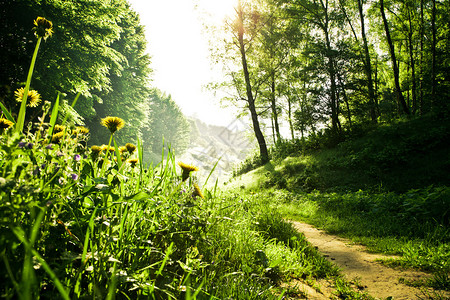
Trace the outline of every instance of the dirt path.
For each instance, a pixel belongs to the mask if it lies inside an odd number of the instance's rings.
[[[359,287],[373,297],[381,299],[393,299],[397,300],[404,299],[426,299],[426,297],[420,289],[412,287],[399,283],[399,278],[403,278],[409,280],[416,280],[421,278],[425,278],[430,275],[420,272],[405,270],[399,270],[386,267],[375,261],[377,259],[390,257],[384,255],[368,253],[363,246],[351,244],[351,242],[342,238],[327,234],[323,231],[319,230],[308,224],[297,222],[292,222],[295,228],[304,234],[309,242],[314,246],[329,260],[340,267],[348,280],[356,280]],[[325,288],[321,293],[317,293],[311,288],[305,287],[305,294],[308,294],[307,299],[330,299],[330,294],[329,289]],[[446,293],[444,297],[450,297],[450,293]]]

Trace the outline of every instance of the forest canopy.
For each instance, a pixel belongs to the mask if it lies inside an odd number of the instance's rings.
[[[54,102],[59,92],[63,100],[60,116],[68,115],[68,121],[74,125],[84,125],[90,128],[91,135],[90,144],[103,144],[109,137],[101,128],[100,120],[107,116],[117,116],[123,119],[127,125],[116,136],[118,143],[136,142],[137,138],[143,138],[145,150],[160,153],[164,136],[166,143],[174,143],[173,148],[181,151],[185,149],[186,127],[174,125],[183,132],[173,132],[174,128],[168,128],[163,126],[155,127],[158,122],[188,123],[173,100],[170,104],[172,109],[166,111],[159,102],[168,104],[170,96],[164,96],[152,86],[150,81],[152,72],[150,58],[146,51],[147,42],[137,13],[132,10],[126,0],[103,1],[99,0],[78,0],[74,1],[52,0],[19,0],[3,3],[0,14],[4,24],[0,29],[0,100],[14,115],[18,113],[19,104],[14,97],[14,92],[24,85],[36,41],[32,30],[33,20],[40,16],[44,17],[53,23],[53,36],[42,42],[34,71],[34,75],[31,85],[32,89],[38,91],[44,101]],[[26,122],[37,122],[37,114],[42,108],[38,107],[29,110]],[[69,106],[79,92],[81,95],[72,111]],[[176,140],[170,137],[179,134],[180,138]]]
[[[223,63],[226,80],[210,86],[229,90],[229,94],[224,100],[239,108],[242,115],[249,115],[260,147],[260,155],[263,162],[267,162],[267,132],[260,128],[266,126],[272,129],[273,144],[283,140],[280,130],[281,122],[288,123],[291,140],[324,131],[338,140],[346,133],[357,127],[392,121],[404,117],[420,116],[429,113],[445,114],[449,110],[450,82],[450,2],[446,0],[413,0],[403,1],[381,0],[374,1],[356,0],[254,0],[250,1],[239,1],[234,13],[220,30],[225,33],[225,37],[212,52],[215,59]]]

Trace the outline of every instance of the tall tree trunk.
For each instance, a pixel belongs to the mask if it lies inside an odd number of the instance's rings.
[[[346,92],[345,91],[345,90],[342,79],[338,71],[337,75],[339,83],[341,87],[344,101],[346,105],[347,111],[347,116],[349,124],[350,129],[352,129],[352,124],[351,113],[349,104]]]
[[[251,116],[253,128],[257,140],[259,145],[261,161],[263,164],[269,162],[269,157],[267,147],[264,136],[261,130],[255,105],[255,98],[254,100],[252,89],[246,56],[246,51],[243,36],[244,35],[243,16],[242,7],[239,12],[239,20],[238,37],[239,49],[241,54],[241,58],[244,76],[246,87],[246,91],[248,106]]]
[[[373,123],[377,123],[376,102],[375,94],[373,85],[372,74],[372,70],[370,56],[367,39],[365,29],[364,15],[363,11],[362,0],[357,0],[360,18],[361,28],[361,33],[363,41],[363,45],[365,58],[364,63],[365,71],[367,79],[367,84],[369,95],[370,113],[371,119]]]
[[[279,130],[278,114],[276,104],[276,97],[275,78],[275,72],[273,71],[271,75],[271,104],[272,114],[274,125],[276,137],[276,141],[280,141],[281,139],[280,128]]]
[[[397,103],[401,106],[404,113],[406,114],[410,114],[409,108],[406,104],[404,97],[401,91],[400,83],[399,78],[399,70],[396,59],[394,45],[390,35],[388,24],[385,14],[384,9],[384,1],[380,0],[380,10],[383,21],[384,26],[387,40],[389,47],[390,54],[392,62],[394,76],[395,86],[396,91]]]
[[[328,66],[328,70],[330,78],[330,97],[331,103],[330,101],[331,110],[332,128],[333,132],[337,134],[339,133],[339,125],[338,114],[336,94],[336,76],[335,65],[334,61],[333,52],[331,48],[331,43],[329,37],[329,33],[327,29],[324,29],[325,36],[326,40],[327,53],[328,63],[327,61]]]
[[[432,45],[431,49],[432,53],[432,59],[431,80],[431,95],[432,93],[431,102],[431,110],[435,110],[437,102],[436,95],[436,23],[436,0],[432,0],[432,32]]]
[[[288,105],[288,118],[289,126],[291,134],[292,141],[293,139],[294,141],[295,137],[294,130],[292,120],[292,109],[291,98],[289,97],[287,97]]]
[[[411,14],[412,8],[408,8],[409,30],[408,35],[409,49],[410,61],[411,69],[412,91],[411,90],[412,96],[412,113],[415,114],[416,112],[417,107],[416,90],[416,86],[415,65],[415,60],[413,52],[414,51],[413,44],[413,34],[412,21]]]
[[[423,68],[424,70],[423,61],[423,54],[424,48],[423,50],[424,40],[424,16],[423,11],[424,7],[423,6],[423,1],[425,0],[420,0],[420,30],[419,34],[420,40],[420,71],[419,78],[420,76],[419,83],[420,92],[419,95],[419,115],[423,115],[423,88],[424,90],[423,83]]]

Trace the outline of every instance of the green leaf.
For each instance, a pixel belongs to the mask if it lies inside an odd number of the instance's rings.
[[[9,111],[7,109],[0,101],[0,107],[3,113],[8,120],[14,123],[16,123],[16,122]]]

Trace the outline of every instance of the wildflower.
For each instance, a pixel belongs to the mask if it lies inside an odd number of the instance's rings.
[[[40,95],[36,90],[29,90],[27,95],[27,99],[26,102],[28,107],[36,107],[40,104],[41,100]],[[22,87],[15,91],[16,101],[21,103],[24,95],[24,88]]]
[[[190,172],[194,171],[198,171],[198,168],[194,166],[182,163],[183,162],[179,162],[178,164],[182,169],[183,173],[182,174],[182,181],[184,181],[189,177],[190,173]]]
[[[30,142],[31,143],[29,143],[25,146],[29,149],[33,149],[34,144]]]
[[[100,147],[95,145],[91,147],[91,152],[97,154],[97,155],[99,154],[103,151],[102,147]]]
[[[55,134],[56,133],[57,133],[65,131],[66,127],[62,125],[55,125],[53,130]]]
[[[21,148],[25,147],[26,143],[27,142],[19,142],[18,145],[19,148]]]
[[[49,150],[53,150],[53,144],[48,144],[45,148]]]
[[[60,177],[58,180],[58,182],[60,185],[64,185],[65,183],[65,182],[64,178]]]
[[[74,157],[74,160],[78,162],[81,160],[81,156],[78,154],[77,153]]]
[[[202,198],[203,200],[204,198],[204,197],[199,186],[195,183],[194,184],[194,191],[192,195],[194,198],[198,196]]]
[[[124,146],[120,146],[119,149],[119,153],[122,154],[127,151],[127,148]]]
[[[64,155],[61,151],[57,151],[56,153],[57,157],[60,157]]]
[[[130,154],[133,154],[136,149],[136,146],[133,144],[129,143],[128,142],[125,146]]]
[[[132,159],[128,159],[127,162],[131,164],[132,168],[133,166],[134,168],[139,161],[137,158],[130,158]]]
[[[14,123],[6,119],[2,118],[0,118],[0,131],[4,131],[4,130],[8,129],[14,125]]]
[[[53,135],[52,138],[52,142],[56,143],[60,143],[64,135],[64,131],[60,131],[62,132],[59,132]]]
[[[115,150],[115,148],[113,147],[108,147],[108,145],[103,144],[101,147],[102,150],[105,151],[114,152]]]
[[[42,17],[37,17],[37,18],[34,22],[35,27],[33,29],[35,32],[36,37],[40,38],[44,38],[44,40],[45,40],[53,34],[53,26],[52,22]]]
[[[89,129],[85,127],[81,126],[77,126],[75,129],[74,133],[77,134],[87,134],[89,133]]]
[[[73,180],[75,181],[78,180],[78,175],[76,174],[71,174],[72,181]]]
[[[106,117],[101,120],[101,125],[102,125],[108,128],[111,133],[112,134],[124,127],[125,123],[123,119],[116,117]]]

